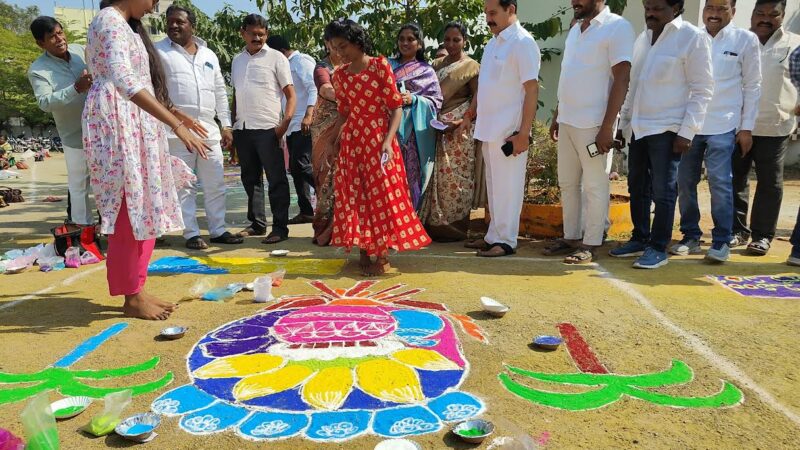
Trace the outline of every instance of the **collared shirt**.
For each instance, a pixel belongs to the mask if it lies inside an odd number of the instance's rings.
[[[293,84],[289,62],[283,54],[265,45],[253,56],[245,49],[235,57],[232,63],[232,83],[235,90],[236,110],[236,121],[233,129],[258,129],[267,130],[276,128],[280,124],[282,109],[281,102],[284,87]]]
[[[789,32],[780,27],[761,48],[762,89],[758,114],[753,132],[757,136],[778,137],[790,135],[796,126],[796,119],[793,112],[798,100],[798,89],[792,84],[789,74],[789,56],[800,44],[800,35]]]
[[[293,82],[297,97],[297,104],[296,109],[287,131],[287,135],[301,130],[301,123],[304,117],[308,107],[313,107],[317,104],[318,91],[314,81],[314,71],[316,66],[316,62],[311,56],[295,51],[288,58]]]
[[[707,107],[713,93],[713,80],[709,35],[684,20],[680,16],[665,26],[656,43],[652,44],[652,31],[648,29],[639,35],[635,43],[629,91],[622,111],[620,128],[627,133],[632,130],[637,139],[670,131],[690,140],[702,129]]]
[[[612,67],[623,62],[631,62],[635,37],[634,29],[628,21],[615,14],[606,6],[597,16],[592,19],[587,29],[582,32],[579,24],[572,27],[566,40],[558,89],[558,122],[579,128],[592,128],[601,126],[604,119],[613,82]]]
[[[761,76],[760,45],[757,37],[753,32],[735,27],[732,23],[719,31],[712,39],[712,59],[714,82],[714,93],[708,108],[701,135],[717,135],[736,130],[753,130],[758,112],[758,105],[761,92]]]
[[[202,39],[193,36],[197,49],[195,55],[191,55],[180,45],[175,43],[169,38],[164,39],[155,45],[161,59],[171,101],[179,110],[200,121],[209,133],[208,140],[218,141],[221,137],[218,127],[214,120],[215,115],[223,127],[230,127],[231,123],[227,92],[217,56],[210,50]],[[170,131],[167,137],[175,138],[174,134]]]
[[[515,22],[489,41],[484,51],[479,76],[478,99],[478,107],[475,131],[475,139],[486,142],[494,142],[503,141],[520,128],[525,94],[523,84],[528,81],[538,79],[541,57],[539,48],[530,33],[521,26],[519,22]]]
[[[76,44],[71,44],[67,47],[70,55],[69,62],[45,52],[31,64],[28,73],[28,78],[33,89],[38,105],[41,110],[52,114],[60,137],[65,146],[78,149],[83,148],[81,117],[86,99],[87,93],[79,94],[73,85],[87,67],[84,54],[84,46]]]

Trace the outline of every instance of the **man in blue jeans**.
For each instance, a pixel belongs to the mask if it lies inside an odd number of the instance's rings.
[[[712,245],[705,257],[707,261],[721,263],[729,259],[733,220],[732,158],[736,142],[741,148],[749,150],[752,146],[752,133],[758,112],[761,80],[760,47],[757,36],[750,31],[736,27],[731,21],[735,12],[735,0],[706,0],[703,12],[705,31],[710,35],[712,42],[712,61],[714,81],[714,93],[708,107],[702,131],[694,138],[691,149],[683,155],[679,166],[678,185],[682,240],[669,248],[669,252],[674,255],[687,255],[701,252],[700,239],[703,233],[699,225],[700,217],[697,194],[704,159],[711,195],[711,210],[714,226],[712,233]]]
[[[614,257],[639,256],[633,267],[653,270],[668,263],[666,249],[671,240],[675,209],[678,166],[681,154],[689,151],[693,139],[702,128],[707,106],[711,99],[713,90],[710,44],[707,34],[682,19],[684,0],[644,0],[644,9],[647,28],[638,38],[634,46],[630,88],[621,115],[621,131],[632,135],[629,151],[628,187],[631,199],[630,206],[634,227],[632,239],[627,243],[609,252]],[[655,201],[655,213],[651,229],[650,208]]]

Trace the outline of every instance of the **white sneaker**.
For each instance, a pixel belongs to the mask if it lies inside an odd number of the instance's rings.
[[[669,248],[669,253],[673,255],[683,256],[687,256],[691,254],[696,254],[701,253],[702,250],[700,242],[698,240],[689,238],[683,238],[680,242],[673,245]]]

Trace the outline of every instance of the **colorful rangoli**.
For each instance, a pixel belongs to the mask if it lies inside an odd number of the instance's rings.
[[[166,415],[181,415],[180,426],[192,434],[206,434],[232,430],[244,438],[258,440],[275,440],[301,435],[317,441],[342,441],[368,432],[391,438],[437,432],[446,423],[479,415],[485,408],[479,399],[458,390],[468,374],[469,365],[460,348],[456,325],[478,341],[487,341],[481,330],[469,317],[451,315],[443,304],[412,300],[422,289],[402,290],[402,284],[375,292],[368,291],[378,282],[364,281],[349,289],[333,289],[316,280],[310,284],[320,291],[316,294],[285,297],[255,315],[224,325],[209,333],[196,344],[188,356],[188,369],[192,382],[160,396],[152,405],[153,411]]]

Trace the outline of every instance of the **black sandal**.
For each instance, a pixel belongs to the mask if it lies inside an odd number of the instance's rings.
[[[275,234],[271,234],[261,241],[262,244],[265,244],[270,245],[279,243],[288,239],[288,236],[286,236]]]
[[[500,257],[512,255],[517,252],[509,245],[504,243],[495,243],[490,245],[487,249],[478,251],[476,256],[485,257]],[[499,248],[503,250],[503,254],[492,253],[495,248]]]
[[[752,254],[760,256],[764,256],[770,251],[771,245],[768,239],[764,238],[752,241],[747,247],[747,251]]]
[[[191,238],[186,241],[186,248],[194,250],[203,250],[208,248],[207,244],[200,236],[196,236]]]
[[[244,238],[240,236],[236,236],[231,233],[227,231],[221,235],[210,239],[210,243],[221,244],[240,244],[244,242]]]

